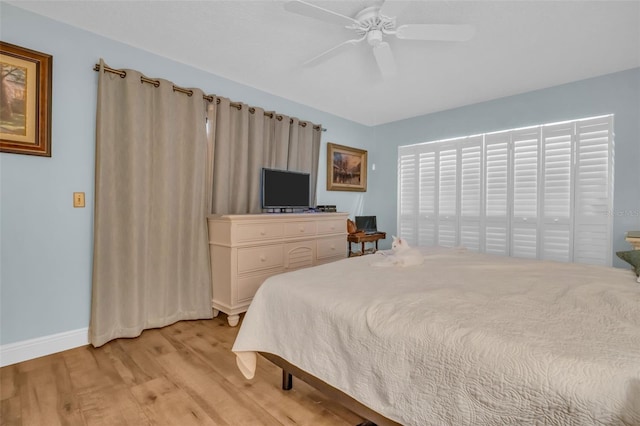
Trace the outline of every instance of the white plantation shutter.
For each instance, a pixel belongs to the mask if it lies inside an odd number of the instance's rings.
[[[406,239],[410,244],[417,245],[416,237],[418,232],[418,205],[419,197],[417,151],[414,147],[399,147],[398,164],[398,236]]]
[[[611,243],[611,225],[609,216],[613,206],[613,195],[609,188],[613,178],[613,121],[611,116],[607,116],[576,122],[575,187],[574,237],[575,242],[574,257],[574,262],[594,264],[610,265],[612,256]]]
[[[539,257],[538,250],[538,207],[540,152],[540,128],[518,130],[512,132],[511,150],[512,188],[513,193],[512,197],[511,228],[511,255],[515,257],[535,258]]]
[[[562,123],[542,127],[542,160],[541,205],[541,258],[567,262],[572,260],[572,214],[573,196],[572,191],[573,123]]]
[[[438,154],[438,170],[439,174],[438,189],[438,216],[437,231],[438,245],[446,247],[452,247],[457,245],[458,227],[457,217],[458,177],[458,151],[453,142],[447,143],[440,147]]]
[[[418,245],[429,246],[437,245],[437,231],[436,227],[437,223],[438,199],[439,194],[438,189],[439,176],[438,169],[438,158],[435,151],[430,152],[421,152],[418,157],[419,183],[419,202],[418,235]]]
[[[613,189],[613,115],[416,145],[399,148],[398,233],[414,244],[450,246],[462,245],[471,250],[496,254],[607,265],[611,264],[611,216]]]
[[[509,246],[509,187],[510,183],[509,172],[509,154],[510,134],[506,132],[485,135],[484,157],[485,161],[485,172],[484,176],[485,190],[485,252],[493,254],[508,255],[510,251]]]
[[[480,251],[484,245],[484,241],[482,229],[481,215],[483,207],[483,189],[482,184],[483,166],[482,135],[467,138],[461,142],[460,157],[460,207],[459,222],[460,220],[459,244],[473,251]]]

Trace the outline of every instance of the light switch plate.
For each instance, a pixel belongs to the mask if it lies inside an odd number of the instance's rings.
[[[81,208],[85,207],[85,193],[83,192],[74,192],[73,195],[73,204],[74,208]]]

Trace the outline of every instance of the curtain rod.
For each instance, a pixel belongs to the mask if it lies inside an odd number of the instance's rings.
[[[114,69],[106,66],[104,66],[104,71],[116,74],[125,79],[127,73],[123,70]],[[151,84],[155,87],[159,87],[160,81],[141,76],[141,82]],[[173,91],[183,93],[192,96],[194,91],[173,85]],[[275,118],[280,122],[284,117],[281,115],[275,115],[274,113],[265,111],[264,115],[270,118]],[[203,99],[212,102],[216,99],[216,103],[220,104],[220,99],[213,96],[203,95]],[[240,110],[243,108],[241,103],[230,102],[230,105]],[[317,125],[312,125],[315,130],[327,131],[327,129]],[[95,64],[92,70],[99,72],[100,68],[100,64]],[[252,114],[256,113],[254,107],[249,107],[248,111]],[[307,122],[300,121],[298,124],[306,128]],[[290,123],[293,123],[293,119],[290,119]]]

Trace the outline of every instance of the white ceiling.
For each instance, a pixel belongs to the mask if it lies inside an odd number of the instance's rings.
[[[432,42],[389,39],[398,65],[398,75],[382,79],[366,42],[315,67],[301,67],[302,62],[354,36],[343,27],[284,11],[282,1],[15,1],[11,4],[210,72],[234,81],[367,125],[375,125],[538,89],[640,66],[640,0],[614,1],[441,1],[437,0],[411,1],[389,0],[398,23],[473,24],[477,35],[469,42]],[[377,1],[308,1],[351,17]]]

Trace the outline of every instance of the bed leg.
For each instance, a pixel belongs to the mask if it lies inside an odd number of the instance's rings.
[[[287,391],[292,389],[292,374],[283,369],[282,372],[282,389]]]

